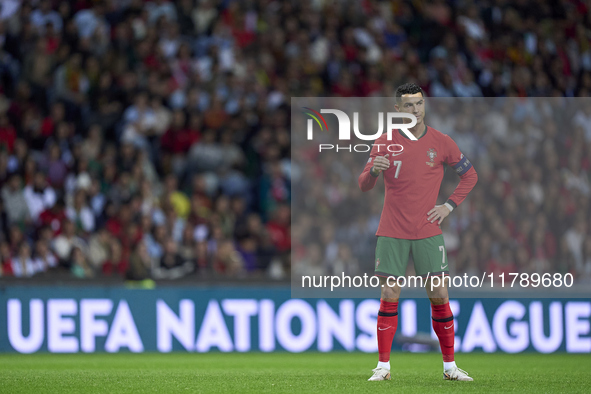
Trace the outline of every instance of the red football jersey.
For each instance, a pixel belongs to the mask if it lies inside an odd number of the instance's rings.
[[[454,141],[448,136],[428,126],[424,135],[416,141],[410,140],[398,130],[392,131],[392,141],[387,140],[387,133],[383,135],[375,141],[368,161],[359,179],[359,185],[362,191],[368,191],[374,187],[378,178],[371,175],[370,171],[375,157],[388,155],[391,167],[383,172],[385,187],[385,200],[379,225],[376,235],[405,239],[422,239],[443,233],[436,221],[430,224],[427,213],[435,206],[444,173],[444,164],[450,165],[462,179],[448,201],[454,207],[461,203],[477,182],[477,175],[469,160],[462,154]]]

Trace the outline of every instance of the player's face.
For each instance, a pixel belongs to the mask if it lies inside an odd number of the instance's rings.
[[[425,112],[425,99],[420,91],[419,93],[402,95],[400,104],[396,106],[398,111],[413,114],[417,119],[417,124],[422,123],[424,118]]]

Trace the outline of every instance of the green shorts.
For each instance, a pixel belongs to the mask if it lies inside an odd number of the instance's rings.
[[[424,277],[428,276],[440,275],[449,271],[443,236],[441,234],[431,237],[422,239],[410,240],[379,236],[377,240],[375,258],[375,275],[383,277],[395,276],[393,277],[405,276],[410,254],[413,258],[416,275]]]

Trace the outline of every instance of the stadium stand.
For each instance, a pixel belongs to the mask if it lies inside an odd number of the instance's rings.
[[[520,1],[510,5],[502,0],[465,2],[429,1],[259,1],[194,0],[26,1],[4,0],[0,12],[0,252],[2,277],[51,277],[151,279],[256,278],[286,279],[290,272],[291,230],[301,238],[317,234],[315,247],[294,246],[294,255],[302,258],[301,272],[358,272],[373,251],[373,217],[361,222],[354,246],[330,224],[319,226],[302,217],[290,228],[291,177],[295,169],[290,159],[289,105],[291,96],[390,97],[398,84],[414,80],[432,97],[588,97],[591,87],[591,51],[587,3],[580,1]],[[511,149],[475,133],[457,142],[474,162],[481,179],[468,204],[444,224],[446,243],[460,273],[505,270],[572,272],[579,281],[591,279],[591,211],[589,207],[591,152],[591,114],[588,108],[572,114],[572,129],[565,132],[557,120],[541,126],[533,121],[520,128]],[[348,202],[338,186],[317,191],[318,205]],[[448,192],[454,178],[446,178],[441,194]],[[525,146],[525,133],[535,141]]]

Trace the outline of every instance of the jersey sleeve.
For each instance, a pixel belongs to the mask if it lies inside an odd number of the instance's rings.
[[[383,151],[379,152],[379,145],[375,142],[370,153],[370,157],[365,165],[364,169],[358,179],[358,183],[361,190],[364,192],[371,190],[375,185],[379,176],[373,176],[370,172],[375,158],[380,155],[384,155],[388,152]]]
[[[446,153],[444,161],[447,164],[460,176],[460,181],[453,193],[449,198],[447,202],[455,208],[462,203],[477,182],[478,177],[476,172],[468,158],[463,155],[455,142],[448,136],[446,136]]]

